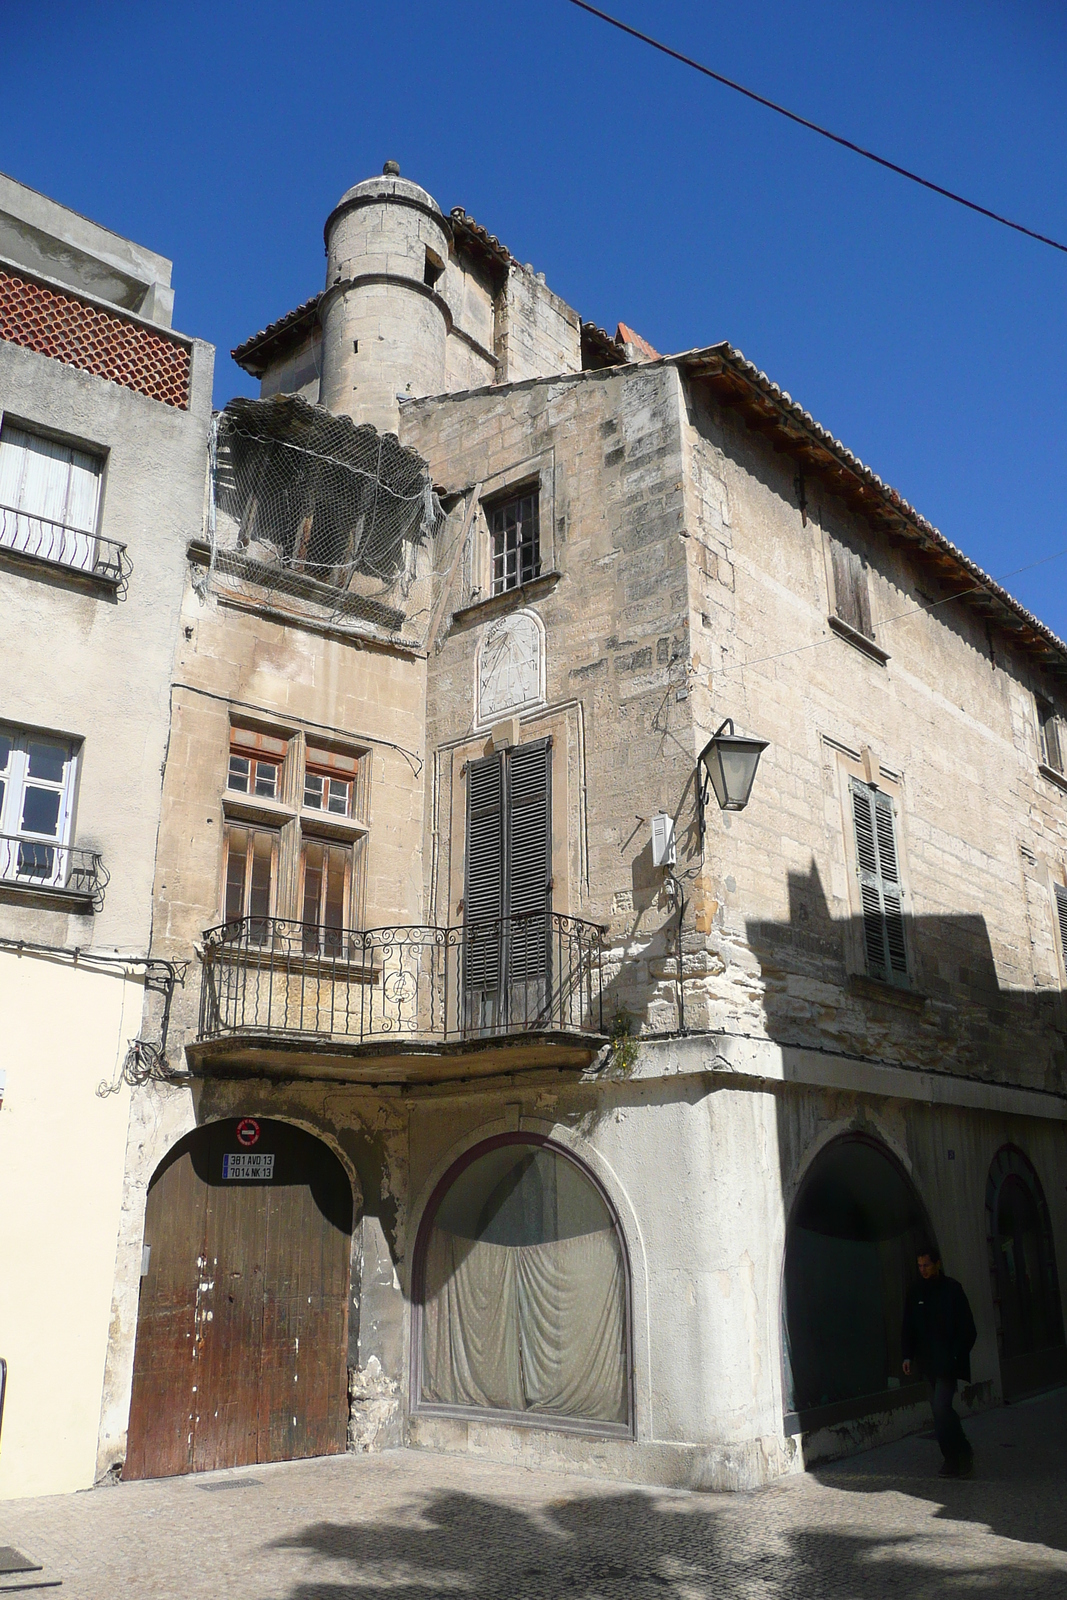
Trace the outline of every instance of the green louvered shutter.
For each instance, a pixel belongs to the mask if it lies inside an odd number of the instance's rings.
[[[851,791],[856,843],[857,867],[862,899],[864,946],[868,973],[873,977],[901,986],[907,985],[908,975],[902,896],[892,802],[887,794],[852,778]]]
[[[504,849],[504,778],[502,753],[496,752],[487,757],[469,762],[467,774],[467,836],[464,920],[469,931],[465,940],[465,982],[468,990],[497,990],[500,982],[501,922],[505,910]]]
[[[512,985],[521,985],[545,976],[548,960],[548,920],[551,868],[550,803],[550,739],[509,748],[506,760],[506,913],[509,919],[509,975]]]
[[[1061,946],[1065,967],[1067,969],[1067,889],[1056,883],[1055,888],[1056,905],[1061,939]]]

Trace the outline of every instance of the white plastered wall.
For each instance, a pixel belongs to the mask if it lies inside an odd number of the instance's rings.
[[[93,1483],[130,1102],[127,1087],[101,1096],[98,1086],[115,1082],[129,1041],[140,1028],[144,983],[121,968],[109,970],[0,951],[0,1014],[5,1020],[0,1063],[6,1082],[0,1121],[0,1353],[8,1362],[7,1393],[0,1444],[0,1499],[63,1492],[89,1487]]]

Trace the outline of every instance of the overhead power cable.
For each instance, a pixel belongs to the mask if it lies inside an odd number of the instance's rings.
[[[733,672],[743,672],[747,668],[765,664],[797,654],[806,652],[834,642],[835,634],[823,634],[820,638],[812,642],[768,655],[722,666],[717,671],[718,676]],[[892,623],[920,613],[931,613],[939,607],[972,594],[985,591],[985,585],[976,583],[937,600],[909,608],[884,619],[875,625],[875,632],[879,632]],[[1000,584],[1009,578],[1054,561],[1067,557],[1067,547],[1004,574],[992,581]]]
[[[756,103],[902,177],[1004,226],[1066,254],[1067,245],[1002,215],[916,173],[798,114],[675,49],[583,0],[569,0],[578,8]]]

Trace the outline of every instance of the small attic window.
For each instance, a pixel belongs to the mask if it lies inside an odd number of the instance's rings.
[[[1035,696],[1040,738],[1042,764],[1056,772],[1062,773],[1064,769],[1063,756],[1063,743],[1059,718],[1052,703],[1040,696]]]
[[[444,272],[445,264],[441,257],[429,247],[425,249],[424,283],[431,288],[436,284]]]

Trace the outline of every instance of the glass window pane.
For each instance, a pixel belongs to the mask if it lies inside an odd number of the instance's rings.
[[[13,740],[10,735],[0,732],[0,771],[6,771],[9,765],[10,758],[13,747]]]
[[[249,758],[231,754],[229,761],[228,785],[230,789],[243,793],[249,793],[250,762]]]
[[[337,848],[327,851],[327,875],[324,914],[324,924],[327,929],[342,930],[345,922],[344,914],[346,865],[344,850]]]
[[[310,809],[321,810],[323,806],[323,800],[325,780],[321,774],[306,771],[304,783],[304,806]]]
[[[344,816],[349,815],[351,785],[350,781],[333,778],[328,779],[329,792],[328,809],[331,813]]]
[[[23,831],[58,838],[58,828],[61,794],[58,790],[28,787],[24,795],[21,825]]]
[[[49,782],[62,783],[68,750],[65,745],[31,739],[28,743],[29,777]]]
[[[260,797],[275,798],[277,789],[278,766],[272,762],[260,759],[255,761],[255,794]]]
[[[245,891],[248,830],[233,827],[229,832],[228,840],[225,915],[226,922],[241,919],[245,914]]]
[[[510,1142],[479,1157],[459,1175],[440,1205],[430,1233],[424,1267],[422,1396],[445,1405],[489,1407],[514,1412],[567,1416],[620,1425],[628,1418],[624,1261],[613,1218],[594,1184],[574,1162],[545,1147]]]
[[[306,925],[318,926],[320,919],[320,912],[322,901],[322,885],[325,848],[319,844],[310,842],[305,845],[304,860],[304,892],[302,920]]]
[[[266,918],[270,916],[273,845],[273,835],[257,831],[253,836],[250,889],[249,894],[249,917],[254,918]]]

